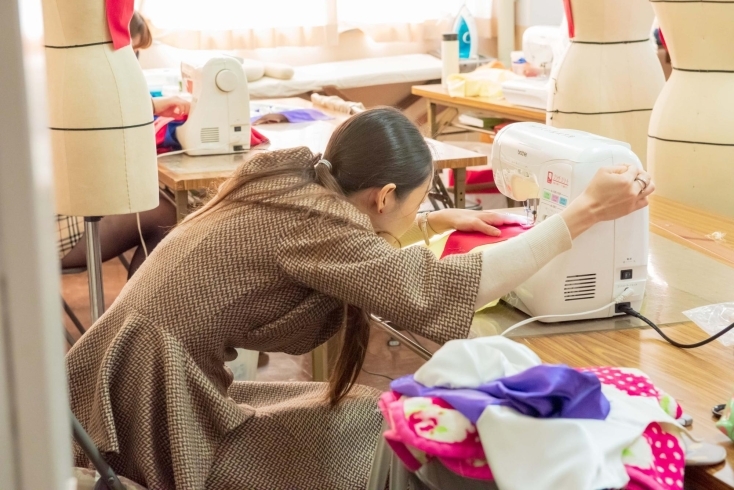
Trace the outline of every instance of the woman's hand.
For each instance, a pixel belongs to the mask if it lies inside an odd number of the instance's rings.
[[[188,114],[190,109],[190,103],[186,100],[177,96],[173,96],[169,97],[157,97],[153,98],[154,115],[164,117],[177,117],[183,115]]]
[[[451,230],[456,230],[470,232],[480,232],[492,236],[498,236],[502,233],[495,226],[514,224],[526,224],[525,218],[508,214],[502,214],[489,211],[477,211],[461,209],[445,209],[432,212],[428,215],[428,224],[435,233],[441,233]]]
[[[648,205],[648,196],[654,192],[655,186],[649,174],[641,169],[634,166],[623,165],[601,168],[596,174],[585,191],[576,199],[560,214],[565,220],[573,239],[598,222],[613,220],[627,215]]]

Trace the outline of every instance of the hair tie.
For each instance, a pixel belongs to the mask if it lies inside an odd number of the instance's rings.
[[[331,173],[333,169],[332,165],[328,160],[324,159],[320,159],[314,166],[315,167],[321,164],[325,165],[330,173]]]

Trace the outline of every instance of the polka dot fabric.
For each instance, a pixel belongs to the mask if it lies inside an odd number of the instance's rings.
[[[652,463],[646,468],[626,464],[627,472],[631,478],[626,490],[682,489],[684,482],[684,468],[685,464],[684,453],[679,440],[673,435],[666,432],[657,422],[648,426],[642,437],[649,446],[652,452]]]
[[[597,376],[602,384],[611,385],[631,396],[636,396],[653,397],[657,398],[661,406],[668,414],[674,418],[680,418],[683,414],[682,409],[673,398],[669,395],[656,388],[648,377],[641,371],[634,369],[614,367],[590,367],[578,369],[581,371],[594,373]]]
[[[636,444],[625,450],[625,465],[630,478],[627,490],[677,490],[683,488],[685,460],[682,443],[674,434],[667,432],[659,423],[651,423]],[[672,397],[655,387],[647,376],[639,370],[611,367],[592,367],[579,370],[596,374],[602,384],[611,385],[631,396],[656,397],[664,410],[676,419],[682,416],[682,409]]]

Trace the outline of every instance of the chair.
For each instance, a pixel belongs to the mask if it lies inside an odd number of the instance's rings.
[[[79,332],[80,336],[85,334],[86,330],[82,323],[62,296],[62,304],[64,311]],[[84,267],[61,269],[62,275],[72,275],[86,272],[87,269],[85,265]],[[117,257],[127,271],[129,271],[130,265],[126,258],[122,254]],[[72,336],[64,326],[65,337],[70,346],[74,345],[75,341]]]

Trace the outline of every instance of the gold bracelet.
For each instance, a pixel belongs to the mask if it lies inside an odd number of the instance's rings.
[[[430,239],[428,231],[428,218],[429,212],[422,215],[418,223],[419,229],[421,230],[426,246],[430,245]]]

